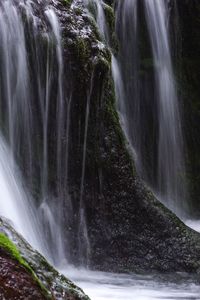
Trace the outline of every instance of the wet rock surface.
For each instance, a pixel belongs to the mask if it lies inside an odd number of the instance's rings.
[[[0,248],[0,299],[9,300],[19,300],[23,299],[32,300],[43,300],[47,299],[43,294],[38,284],[33,279],[31,274],[22,266],[15,260],[9,256],[10,255]]]
[[[19,282],[15,283],[14,279],[13,284],[17,287],[13,292],[13,296],[16,289],[24,284],[24,288],[22,291],[22,293],[30,289],[30,291],[39,296],[34,298],[5,298],[8,299],[36,299],[73,300],[89,300],[89,299],[80,288],[79,288],[71,281],[54,269],[41,254],[32,248],[12,227],[9,223],[5,220],[0,219],[0,232],[8,236],[11,241],[15,244],[19,252],[22,257],[28,264],[34,272],[37,277],[42,284],[46,289],[48,291],[49,295],[42,296],[42,295],[38,286],[34,281],[31,275],[28,274],[26,269],[24,268],[17,262],[11,258],[7,257],[9,253],[4,252],[0,252],[0,255],[2,263],[2,271],[0,275],[0,279],[5,273],[5,279],[3,280],[8,280],[9,284],[11,284],[11,287],[5,282],[3,287],[4,293],[10,293],[10,288],[12,292],[12,278],[17,279],[19,276]],[[17,272],[17,268],[19,268],[19,275]],[[20,290],[16,296],[20,295]],[[26,296],[31,297],[31,293]],[[2,257],[1,253],[5,253]],[[6,278],[6,274],[8,274],[8,278]],[[21,297],[25,296],[23,293]]]
[[[119,272],[156,272],[186,272],[195,273],[200,271],[200,238],[199,234],[188,228],[170,211],[161,204],[138,177],[135,170],[133,160],[128,151],[128,147],[121,128],[116,110],[116,101],[110,68],[111,68],[109,55],[97,48],[94,52],[90,50],[93,44],[89,38],[87,46],[88,54],[82,62],[79,56],[71,56],[71,62],[73,66],[73,84],[74,88],[72,114],[72,128],[78,128],[78,120],[84,119],[87,95],[85,91],[90,89],[92,79],[92,87],[88,125],[87,147],[83,199],[90,245],[90,250],[87,254],[89,258],[89,266],[94,269]],[[76,159],[70,161],[70,190],[75,209],[77,207],[80,184],[81,159],[80,154],[81,148],[74,147],[79,144],[79,139],[83,140],[84,132],[80,131],[81,137],[74,131],[70,148],[71,156]],[[76,243],[72,253],[76,259],[79,255]],[[93,33],[93,40],[102,40],[90,26]],[[94,68],[94,61],[98,62]],[[85,70],[87,65],[87,73]]]

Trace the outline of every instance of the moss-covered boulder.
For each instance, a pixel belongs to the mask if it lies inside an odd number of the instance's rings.
[[[0,293],[1,299],[36,299],[41,300],[45,299],[82,300],[89,300],[82,290],[69,280],[62,275],[51,266],[44,257],[31,247],[9,224],[6,220],[0,219]]]
[[[133,160],[128,150],[128,146],[122,131],[116,109],[116,102],[111,71],[111,55],[103,43],[92,18],[87,16],[81,1],[74,1],[79,8],[79,25],[80,32],[89,32],[81,41],[81,51],[75,51],[80,43],[74,38],[71,47],[67,46],[70,63],[70,76],[72,91],[72,100],[70,122],[71,129],[70,134],[69,159],[69,192],[73,205],[73,213],[74,218],[72,239],[71,260],[76,264],[79,257],[79,262],[87,262],[90,268],[109,271],[123,272],[127,271],[192,272],[200,272],[200,238],[199,234],[188,228],[176,217],[158,201],[139,178],[136,173]],[[85,214],[85,223],[80,223],[80,198],[82,202]],[[83,237],[80,237],[80,226],[85,226],[89,240],[83,238],[86,233],[83,229]],[[84,145],[86,146],[84,157],[84,175],[83,171],[83,161]],[[87,135],[84,134],[87,127]],[[80,247],[80,238],[82,242]]]

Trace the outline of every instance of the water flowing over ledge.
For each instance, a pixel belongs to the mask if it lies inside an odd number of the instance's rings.
[[[0,176],[2,180],[1,214],[8,218],[21,233],[58,268],[65,266],[64,271],[70,275],[67,270],[69,263],[113,272],[164,271],[199,272],[199,235],[186,227],[170,211],[160,204],[139,177],[141,177],[171,210],[180,215],[187,205],[179,203],[184,199],[185,192],[182,187],[184,180],[184,152],[181,120],[174,78],[167,22],[169,17],[167,2],[160,1],[158,6],[155,1],[119,1],[116,7],[116,31],[120,46],[118,54],[113,48],[113,43],[107,23],[106,9],[113,13],[111,8],[102,1],[70,1],[64,4],[59,1],[35,2],[22,0],[18,2],[5,0],[0,5],[0,21],[2,25],[0,29],[0,75],[2,79],[0,92],[1,135],[0,144]],[[139,50],[141,12],[145,18],[149,60],[145,61]],[[97,277],[102,278],[103,288],[109,293],[103,280],[111,281],[112,291],[117,287],[113,282],[113,276],[117,283],[121,283],[122,278],[137,287],[137,280],[135,276],[130,277],[97,273]],[[115,97],[111,73],[111,59],[121,123],[125,132],[122,132],[115,106]],[[150,83],[144,79],[145,68],[150,68],[151,79]],[[85,272],[86,280],[90,285],[90,274],[95,277],[96,273]],[[159,298],[170,294],[174,287],[170,286],[170,293],[158,294]],[[127,137],[132,156],[127,150]],[[175,286],[177,298],[182,296]],[[9,206],[2,200],[7,197]],[[148,292],[153,294],[151,284]],[[96,278],[91,285],[96,287]],[[127,58],[131,63],[127,65]]]

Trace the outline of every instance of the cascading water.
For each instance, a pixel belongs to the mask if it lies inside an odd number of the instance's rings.
[[[82,168],[81,179],[80,194],[79,215],[79,226],[78,230],[79,244],[79,256],[82,260],[82,264],[84,263],[83,258],[84,256],[86,261],[86,265],[88,265],[90,252],[90,244],[89,240],[88,233],[85,216],[84,205],[83,200],[84,184],[85,174],[86,154],[87,140],[88,130],[88,126],[90,110],[90,103],[92,94],[93,86],[93,75],[92,75],[89,93],[88,92],[87,100],[85,118],[84,138],[83,151]],[[84,254],[82,251],[85,251],[85,256]]]
[[[0,215],[10,219],[18,231],[53,263],[65,267],[64,262],[70,258],[66,245],[68,223],[67,219],[72,212],[72,205],[68,192],[68,178],[70,118],[73,94],[65,95],[64,78],[61,29],[54,9],[45,3],[42,7],[39,18],[32,0],[3,0],[0,4],[0,77],[1,81],[0,92],[0,123],[1,127],[0,142]],[[178,173],[183,173],[181,125],[174,82],[168,34],[166,25],[168,16],[167,3],[163,0],[119,0],[117,7],[117,32],[120,43],[120,52],[117,58],[113,55],[113,74],[121,119],[127,138],[134,149],[137,168],[142,177],[148,181],[165,202],[173,198],[173,204],[168,203],[169,207],[178,212],[179,204],[174,204],[184,192],[179,187]],[[132,299],[154,299],[166,297],[172,299],[198,297],[200,288],[189,282],[185,283],[185,276],[181,282],[181,286],[163,284],[155,279],[139,277],[91,272],[82,273],[84,279],[73,270],[72,275],[96,299]],[[83,144],[80,148],[81,163],[78,211],[77,215],[78,250],[81,263],[89,258],[90,246],[84,209],[84,198],[88,131],[93,82],[92,76],[86,104],[85,117],[82,128],[83,133]],[[151,61],[141,61],[139,50],[139,7],[142,3],[144,8],[154,64],[152,75],[155,86],[154,90],[149,94],[149,84],[143,85],[146,80],[141,80],[141,64],[152,65]],[[156,183],[151,181],[146,162],[144,146],[149,150],[149,143],[145,140],[149,133],[146,129],[152,120],[154,125],[148,127],[157,127],[153,142],[157,136],[160,142],[152,147],[159,153],[155,178]],[[84,1],[96,4],[96,18],[103,38],[110,44],[104,11],[104,4],[102,0]],[[31,195],[24,189],[22,181],[29,186]],[[70,274],[69,270],[64,269],[66,276]],[[149,110],[153,116],[148,119]],[[16,161],[23,172],[16,167]],[[148,99],[152,96],[152,104]],[[147,90],[146,95],[143,90]]]
[[[85,5],[88,7],[90,7],[92,4],[93,8],[92,11],[95,11],[95,17],[98,27],[99,30],[104,40],[107,41],[109,40],[109,36],[107,27],[106,20],[104,12],[103,5],[105,5],[103,1],[101,0],[84,0]]]
[[[0,63],[0,76],[2,84],[0,88],[0,109],[2,134],[5,138],[12,153],[11,157],[14,169],[16,160],[24,177],[24,184],[27,185],[34,203],[33,208],[28,201],[23,201],[23,211],[32,211],[32,215],[37,215],[32,225],[35,229],[40,228],[36,244],[33,233],[28,240],[34,247],[37,243],[37,248],[54,264],[58,266],[71,259],[68,247],[71,236],[76,235],[79,261],[87,264],[90,249],[83,202],[88,123],[92,85],[88,95],[84,128],[84,139],[82,159],[82,169],[80,183],[80,202],[77,214],[77,228],[72,232],[74,214],[70,196],[68,192],[68,172],[71,107],[73,96],[66,79],[64,72],[63,48],[60,23],[50,0],[41,6],[40,17],[38,13],[38,4],[28,0],[15,1],[5,0],[0,5]],[[22,224],[15,224],[16,228],[30,228],[25,221],[32,218],[24,217]],[[4,206],[3,215],[8,217]],[[18,217],[12,222],[17,223],[20,218]],[[14,205],[16,200],[9,201]],[[69,95],[65,94],[69,91]]]
[[[162,202],[178,215],[183,217],[183,211],[186,209],[185,204],[184,174],[183,143],[181,128],[181,120],[173,73],[172,62],[168,32],[169,4],[167,1],[146,0],[142,1],[119,1],[117,5],[117,21],[116,28],[120,43],[120,51],[117,60],[113,58],[113,71],[118,99],[119,110],[121,115],[122,123],[129,141],[133,148],[136,154],[136,166],[140,175],[152,188]],[[147,31],[145,34],[139,31],[140,13],[143,6],[147,27]],[[153,71],[149,79],[144,70],[148,65],[152,65]],[[143,41],[143,48],[141,48],[141,34],[150,36],[148,42]],[[148,53],[142,54],[138,52],[139,48],[145,53],[144,45],[150,43]],[[146,59],[142,58],[145,54],[148,55]],[[116,75],[121,73],[121,76]]]
[[[62,234],[63,208],[63,190],[61,193],[62,175],[65,170],[66,164],[62,167],[61,159],[63,152],[63,134],[64,122],[62,117],[64,96],[63,89],[63,68],[60,26],[54,10],[46,5],[43,12],[44,22],[39,19],[34,11],[34,3],[30,1],[21,1],[17,4],[13,1],[4,0],[0,5],[0,58],[1,64],[0,75],[2,84],[0,88],[1,122],[1,128],[11,150],[12,156],[5,156],[6,149],[2,141],[1,160],[2,170],[1,175],[4,192],[7,193],[10,205],[1,211],[2,215],[12,220],[16,228],[36,247],[55,264],[61,263],[68,256],[64,250],[64,238]],[[49,148],[52,143],[52,135],[50,125],[50,117],[52,110],[56,111],[56,140],[54,154],[57,158],[56,162],[57,178],[56,195],[53,195],[49,187],[50,162],[52,158],[49,153]],[[26,178],[26,183],[31,189],[33,195],[37,194],[37,204],[34,209],[29,202],[24,200],[26,196],[22,190],[20,196],[20,182],[17,190],[17,182],[12,172],[15,159],[19,163]],[[33,234],[31,228],[31,218],[27,216],[29,210],[31,215],[39,217],[32,222],[32,227],[40,229],[40,234]],[[9,212],[11,204],[14,210],[18,204],[21,212],[18,217],[11,216]],[[7,173],[3,164],[3,159],[10,160],[12,157],[13,167],[8,162]],[[8,185],[14,186],[9,194]],[[28,236],[22,228],[30,230]],[[25,27],[22,18],[27,18]],[[60,202],[59,207],[55,201],[59,198]],[[33,178],[37,178],[37,182],[33,182]],[[36,244],[34,236],[38,236]],[[1,195],[2,202],[5,195]]]
[[[183,141],[181,129],[181,122],[176,91],[171,58],[169,38],[167,29],[168,13],[168,7],[166,1],[145,0],[144,3],[147,22],[153,53],[155,68],[155,80],[157,83],[156,90],[158,102],[158,115],[159,131],[158,154],[158,193],[162,200],[174,211],[180,215],[180,211],[179,210],[184,208],[184,192],[183,183],[180,177],[184,175],[183,145]]]
[[[137,0],[129,0],[125,2],[119,1],[116,13],[116,24],[117,30],[120,36],[120,48],[122,53],[118,60],[113,54],[112,61],[112,71],[115,84],[115,90],[117,97],[117,104],[122,126],[125,134],[132,146],[132,151],[138,172],[142,174],[142,160],[141,149],[144,142],[142,134],[138,135],[139,129],[143,128],[142,123],[139,84],[139,66],[138,41],[138,4]],[[126,71],[123,67],[123,60],[128,58],[129,64],[126,63]],[[119,33],[118,27],[121,28]],[[129,45],[127,48],[127,42],[128,41]],[[121,34],[123,29],[124,29],[123,34]]]
[[[12,154],[1,135],[0,137],[0,216],[2,216],[11,222],[11,225],[13,225],[17,231],[23,235],[34,247],[45,254],[46,254],[46,250],[40,242],[41,234],[37,225],[38,221],[36,211],[32,205],[31,201],[30,196],[25,190],[22,184],[21,174],[17,167],[14,163],[12,158]]]
[[[0,72],[1,80],[1,121],[4,125],[4,130],[13,153],[18,156],[19,150],[18,146],[23,139],[24,148],[26,149],[26,155],[27,161],[30,161],[31,153],[31,140],[32,118],[30,110],[30,102],[26,102],[30,95],[29,94],[29,80],[27,56],[24,30],[22,21],[18,13],[16,8],[11,1],[2,1],[0,8],[0,40],[1,46],[0,50],[1,68]],[[26,135],[25,139],[22,137]],[[29,166],[31,170],[31,165],[29,165]]]

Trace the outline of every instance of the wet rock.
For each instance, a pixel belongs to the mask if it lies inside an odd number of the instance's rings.
[[[32,300],[36,300],[34,299],[41,300],[50,299],[45,296],[42,292],[39,286],[34,280],[30,273],[7,253],[0,248],[0,299],[9,300],[19,300],[23,299]]]
[[[6,220],[0,219],[0,232],[6,235],[16,246],[21,256],[38,278],[38,282],[34,280],[33,276],[29,273],[27,271],[20,263],[10,256],[9,252],[0,250],[0,271],[0,282],[2,282],[2,286],[0,287],[0,291],[6,295],[12,295],[16,298],[4,298],[7,299],[39,299],[72,300],[89,300],[82,290],[76,286],[76,285],[54,269],[41,254],[32,248],[11,226]],[[48,296],[45,291],[42,292],[38,283],[39,281],[43,285],[48,293]],[[16,290],[24,285],[21,291],[16,292]],[[24,297],[26,291],[30,290],[26,297]]]
[[[90,31],[93,35],[92,39],[87,41],[88,59],[82,60],[77,56],[70,55],[71,63],[75,66],[72,73],[73,85],[72,128],[79,128],[80,121],[83,129],[84,124],[88,90],[92,87],[88,125],[87,144],[83,200],[90,246],[89,251],[87,245],[83,245],[82,256],[88,257],[89,266],[94,269],[119,272],[156,272],[187,272],[194,273],[200,271],[200,235],[187,227],[170,211],[161,204],[138,177],[134,165],[133,158],[129,152],[127,143],[122,131],[116,109],[116,102],[111,72],[111,65],[109,56],[106,51],[102,52],[100,48],[96,48],[96,52],[90,51],[92,43],[101,39],[91,24]],[[73,200],[75,216],[78,215],[76,209],[79,203],[81,171],[82,167],[82,146],[76,147],[84,141],[84,130],[74,131],[70,148],[71,159],[69,169],[69,191]],[[72,258],[75,263],[80,255],[75,236]],[[79,224],[78,217],[74,223]],[[74,225],[74,232],[76,232],[76,225]],[[99,63],[94,65],[94,61]],[[85,67],[87,64],[87,72]]]

